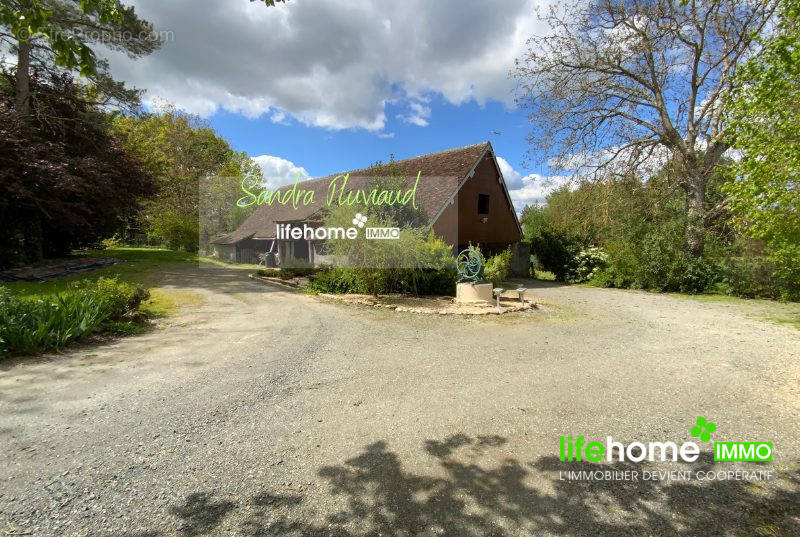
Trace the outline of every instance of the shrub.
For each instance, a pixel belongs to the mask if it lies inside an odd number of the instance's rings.
[[[129,320],[124,321],[110,321],[103,323],[103,331],[106,333],[119,336],[127,336],[140,334],[145,332],[148,328]]]
[[[427,233],[424,228],[402,227],[396,240],[368,240],[362,233],[355,239],[330,239],[325,244],[325,252],[339,268],[318,270],[309,289],[317,292],[378,294],[397,293],[420,294],[454,294],[456,275],[452,249],[431,231]],[[343,206],[331,209],[325,216],[326,227],[345,227],[353,220],[353,208]],[[370,214],[370,225],[392,227],[395,221]]]
[[[537,234],[531,238],[531,249],[538,262],[537,270],[545,270],[553,273],[557,281],[567,281],[570,275],[576,268],[575,258],[584,246],[581,240],[566,233],[561,232],[549,227],[538,230]]]
[[[76,284],[76,290],[84,290],[86,294],[94,296],[99,300],[108,319],[117,320],[129,313],[137,310],[142,302],[149,298],[149,292],[141,286],[119,281],[115,278],[108,278],[102,277],[94,281],[88,281]]]
[[[331,293],[336,294],[356,293],[360,294],[366,292],[366,288],[359,279],[357,271],[351,268],[338,267],[326,269],[319,271],[309,284],[308,289],[315,292]]]
[[[102,249],[111,249],[121,247],[123,244],[123,240],[119,237],[120,236],[116,234],[110,238],[102,239],[100,242],[102,246]]]
[[[199,226],[197,216],[183,215],[171,210],[154,211],[147,219],[149,236],[160,241],[171,249],[178,249],[190,252],[197,252],[199,247]]]
[[[484,277],[488,280],[492,282],[495,287],[499,286],[503,282],[507,279],[510,269],[512,253],[510,248],[507,248],[506,250],[490,258],[486,263],[484,270]]]
[[[714,286],[713,291],[724,294],[749,298],[769,298],[774,299],[781,298],[783,283],[775,275],[776,270],[775,265],[768,257],[744,255],[723,259],[719,264],[721,279]]]
[[[0,356],[20,354],[34,354],[40,352],[59,349],[72,341],[80,339],[93,332],[106,322],[119,322],[122,318],[135,311],[148,296],[146,289],[109,278],[101,278],[95,281],[86,281],[75,284],[63,293],[33,298],[20,298],[13,296],[5,289],[0,289]]]
[[[411,269],[407,268],[387,269],[363,269],[348,267],[338,267],[318,271],[308,286],[309,291],[338,294],[352,293],[363,294],[388,294],[393,293],[423,295],[455,295],[456,272],[454,267],[446,268],[441,270],[433,269]]]
[[[575,283],[581,283],[591,280],[596,274],[607,266],[608,262],[608,256],[600,247],[588,247],[578,252],[570,266],[567,277],[568,281]]]
[[[301,277],[308,276],[315,273],[316,269],[314,267],[309,261],[292,257],[288,257],[281,262],[281,272],[280,277]]]
[[[276,268],[267,268],[265,269],[258,269],[256,272],[257,275],[267,277],[280,277],[281,273],[281,270]]]

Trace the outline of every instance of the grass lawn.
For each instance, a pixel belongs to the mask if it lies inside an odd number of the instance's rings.
[[[781,324],[786,324],[800,330],[800,302],[782,302],[774,300],[738,298],[727,295],[715,294],[709,294],[689,295],[677,293],[668,293],[672,296],[705,302],[713,302],[726,304],[743,310],[748,315],[754,318],[764,319]]]
[[[121,247],[102,250],[85,250],[74,253],[79,257],[110,257],[120,260],[117,264],[44,282],[1,282],[0,286],[8,289],[14,295],[28,297],[53,294],[66,290],[71,283],[84,279],[96,279],[100,277],[117,277],[119,280],[142,285],[150,289],[151,298],[142,304],[141,311],[152,317],[162,317],[172,314],[181,306],[197,305],[202,302],[201,298],[190,291],[162,288],[163,273],[171,269],[202,265],[225,266],[243,271],[243,275],[259,267],[255,265],[232,265],[213,259],[186,252],[155,248],[132,248]]]

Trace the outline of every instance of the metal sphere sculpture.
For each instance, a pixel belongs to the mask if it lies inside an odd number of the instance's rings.
[[[483,256],[477,248],[468,248],[459,253],[456,260],[459,282],[468,282],[477,283],[483,281],[483,275],[484,263]]]

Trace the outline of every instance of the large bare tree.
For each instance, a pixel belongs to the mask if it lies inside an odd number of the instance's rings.
[[[720,104],[730,90],[738,67],[758,49],[756,36],[768,30],[777,7],[774,0],[579,0],[566,4],[562,3],[541,16],[550,30],[529,40],[527,54],[518,60],[514,73],[520,83],[519,104],[529,110],[533,129],[529,137],[535,155],[562,169],[571,169],[584,178],[601,178],[617,173],[640,173],[655,163],[671,163],[676,187],[684,189],[688,196],[687,248],[695,255],[703,254],[705,224],[722,208],[706,206],[707,181],[728,147]]]

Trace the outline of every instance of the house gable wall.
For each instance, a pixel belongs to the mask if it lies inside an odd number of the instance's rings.
[[[488,152],[476,167],[473,177],[467,180],[458,193],[457,204],[458,245],[463,246],[469,243],[480,244],[485,253],[493,253],[522,239],[514,213],[514,208],[507,196],[504,187],[499,180],[500,174],[491,155]],[[488,214],[478,214],[479,195],[488,195]]]

